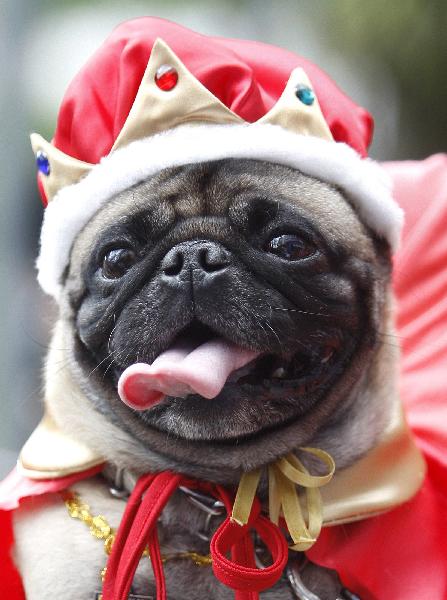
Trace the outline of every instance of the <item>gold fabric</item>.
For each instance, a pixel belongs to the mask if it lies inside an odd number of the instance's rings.
[[[323,521],[322,514],[321,496],[318,488],[329,483],[333,476],[335,469],[335,464],[331,456],[323,450],[305,447],[299,450],[312,454],[324,462],[329,471],[324,476],[315,476],[311,475],[301,461],[292,453],[274,462],[268,467],[269,481],[269,517],[277,525],[281,511],[294,544],[290,545],[290,550],[301,551],[308,550],[316,541],[320,533]],[[240,481],[231,517],[233,521],[241,525],[247,524],[261,474],[261,468],[243,475]],[[307,523],[304,517],[297,491],[297,484],[305,489],[305,506],[307,517]]]
[[[33,150],[35,155],[40,151],[46,155],[50,164],[50,172],[48,176],[39,173],[39,177],[45,191],[48,202],[50,202],[58,192],[62,188],[77,182],[90,172],[93,166],[90,164],[71,157],[59,150],[37,133],[33,133],[30,137]]]
[[[91,468],[104,462],[104,458],[96,454],[86,446],[78,441],[62,432],[56,424],[48,412],[47,412],[24,446],[20,454],[18,462],[18,469],[24,476],[36,480],[57,478],[62,477]]]
[[[285,129],[301,135],[307,135],[321,138],[329,141],[333,141],[333,137],[329,128],[322,114],[316,93],[313,104],[307,105],[297,100],[296,90],[299,85],[303,85],[312,89],[312,85],[303,68],[296,68],[292,72],[285,88],[281,96],[275,105],[271,108],[269,112],[256,122],[260,124],[266,123],[280,126]]]
[[[245,525],[248,521],[252,506],[254,500],[261,475],[261,469],[257,469],[243,474],[240,481],[233,507],[231,518],[240,525]]]
[[[229,109],[194,77],[170,48],[160,39],[156,39],[149,61],[134,102],[123,128],[113,146],[112,151],[124,147],[136,140],[143,139],[183,124],[200,123],[239,124],[245,122]],[[159,67],[166,64],[175,68],[178,73],[178,82],[172,90],[166,91],[159,89],[155,82],[155,76]]]
[[[322,489],[323,517],[324,525],[333,525],[355,521],[382,512],[407,501],[415,495],[422,485],[426,472],[425,460],[415,443],[404,417],[401,407],[397,404],[388,425],[377,445],[362,458],[346,469],[339,471],[330,483]]]

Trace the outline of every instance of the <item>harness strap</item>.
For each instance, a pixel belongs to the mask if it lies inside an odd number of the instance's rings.
[[[130,497],[118,530],[107,565],[103,589],[103,600],[126,600],[139,562],[146,546],[148,545],[154,572],[157,600],[166,600],[166,586],[156,525],[161,512],[177,488],[182,485],[201,490],[223,502],[229,516],[232,508],[232,497],[225,488],[187,479],[171,472],[164,472],[157,474],[144,475],[138,481]],[[261,515],[261,507],[259,501],[255,499],[246,525],[240,525],[228,516],[213,536],[210,547],[214,573],[221,582],[234,590],[236,600],[259,600],[258,592],[269,588],[279,580],[286,565],[288,550],[286,540],[277,526]],[[273,559],[273,563],[264,569],[256,568],[254,557],[254,547],[250,535],[251,528],[255,531],[266,545]],[[231,560],[225,555],[231,551]]]
[[[165,505],[182,481],[182,476],[167,471],[162,473],[141,477],[130,497],[118,530],[107,565],[103,589],[103,600],[126,600],[139,562],[146,546],[149,544],[153,561],[157,590],[157,600],[166,600],[166,591],[159,544],[156,529],[158,519]]]

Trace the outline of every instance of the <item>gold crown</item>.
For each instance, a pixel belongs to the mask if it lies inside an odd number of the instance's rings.
[[[126,146],[134,141],[149,137],[184,124],[242,124],[247,123],[228,108],[196,79],[163,40],[157,38],[134,102],[123,127],[114,143],[110,153]],[[313,136],[329,140],[334,140],[322,114],[316,95],[306,74],[302,68],[296,68],[292,72],[283,93],[275,105],[256,123],[277,125],[296,134]],[[95,165],[78,160],[62,152],[35,132],[31,137],[32,147],[41,171],[40,178],[49,203],[62,188],[75,183],[88,174]],[[157,83],[161,74],[168,69],[178,77],[171,89],[161,89]]]

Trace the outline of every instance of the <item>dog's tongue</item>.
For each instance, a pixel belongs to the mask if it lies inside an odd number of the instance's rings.
[[[196,346],[189,344],[183,340],[176,343],[167,350],[158,356],[152,364],[138,363],[132,365],[123,372],[119,379],[118,390],[121,400],[131,407],[137,410],[145,410],[162,400],[165,395],[179,397],[184,397],[190,394],[198,394],[209,399],[216,397],[220,392],[231,373],[244,366],[258,356],[259,352],[243,349],[221,338],[216,338]]]

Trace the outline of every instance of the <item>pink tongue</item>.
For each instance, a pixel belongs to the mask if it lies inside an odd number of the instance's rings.
[[[183,342],[179,342],[158,356],[152,364],[138,363],[132,365],[123,372],[119,379],[118,390],[121,400],[131,407],[137,410],[145,410],[162,400],[165,395],[180,397],[195,393],[209,399],[216,397],[222,389],[229,375],[234,371],[244,366],[258,356],[258,352],[243,349],[221,338],[216,338],[195,347]]]

